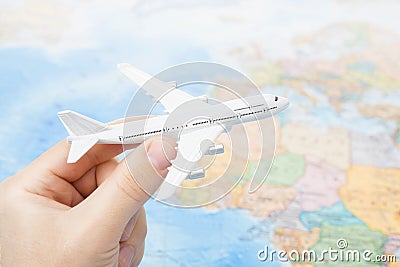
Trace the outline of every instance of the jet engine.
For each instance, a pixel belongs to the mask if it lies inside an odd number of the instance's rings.
[[[210,146],[208,151],[207,154],[209,155],[213,155],[220,154],[224,153],[224,145],[222,144],[217,144]]]
[[[205,172],[204,168],[201,168],[191,171],[188,177],[188,179],[192,179],[190,180],[202,178],[205,176]]]

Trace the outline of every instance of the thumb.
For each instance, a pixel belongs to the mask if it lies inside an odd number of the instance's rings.
[[[97,228],[111,238],[119,241],[120,238],[126,225],[133,215],[140,209],[150,196],[158,189],[167,173],[167,168],[171,165],[170,160],[176,157],[176,153],[175,148],[176,144],[173,140],[166,138],[161,139],[150,139],[135,149],[122,161],[118,165],[108,179],[104,182],[86,199],[77,206],[75,212],[80,222],[85,224],[90,229]]]

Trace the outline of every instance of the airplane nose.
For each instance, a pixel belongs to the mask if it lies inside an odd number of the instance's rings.
[[[289,106],[289,102],[290,103],[288,98],[282,97],[281,98],[281,102],[283,107],[285,107]]]

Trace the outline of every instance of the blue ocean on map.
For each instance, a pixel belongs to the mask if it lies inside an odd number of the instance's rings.
[[[257,252],[268,245],[270,249],[275,249],[268,239],[266,240],[261,238],[247,239],[246,232],[260,222],[243,209],[225,209],[217,212],[208,210],[206,208],[186,209],[170,207],[153,200],[146,204],[148,219],[148,224],[156,226],[148,231],[149,240],[148,245],[150,251],[147,252],[152,263],[156,262],[162,266],[277,266],[281,266],[279,262],[260,262],[257,257]]]

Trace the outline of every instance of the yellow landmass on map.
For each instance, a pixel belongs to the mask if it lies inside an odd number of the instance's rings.
[[[356,216],[366,223],[372,230],[378,230],[385,234],[400,234],[400,171],[399,169],[379,168],[370,166],[354,165],[347,171],[347,183],[339,189],[339,194],[347,209],[351,211]]]
[[[338,128],[331,128],[324,131],[322,130],[317,130],[302,124],[290,123],[282,127],[281,136],[281,145],[287,149],[288,151],[304,155],[312,155],[321,159],[342,170],[346,170],[350,164],[350,144],[348,132],[346,130]]]
[[[278,66],[275,64],[265,64],[265,65],[254,67],[250,67],[249,70],[250,75],[251,73],[251,78],[260,88],[266,86],[277,85],[281,84],[281,76],[284,74],[282,69]],[[268,75],[264,74],[268,73]]]

